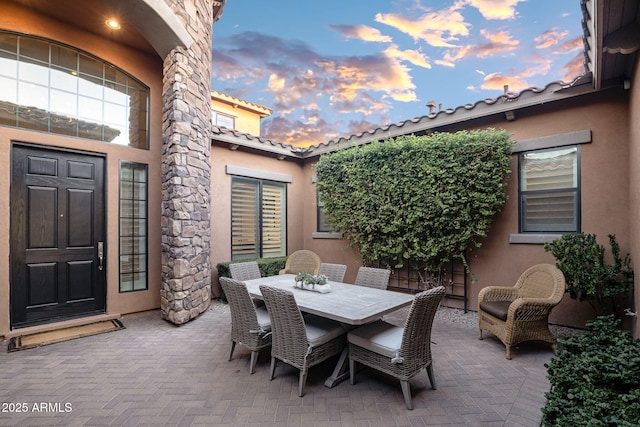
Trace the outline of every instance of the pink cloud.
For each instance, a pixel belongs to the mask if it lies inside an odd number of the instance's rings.
[[[456,3],[450,8],[424,14],[416,19],[410,19],[399,14],[389,13],[385,14],[379,13],[375,15],[375,21],[392,27],[410,36],[416,41],[423,41],[434,47],[454,47],[459,38],[468,36],[470,24],[466,22],[463,16],[459,11],[461,4]]]
[[[429,62],[429,58],[421,52],[417,50],[407,49],[409,50],[401,50],[395,45],[390,45],[384,52],[385,55],[391,58],[395,58],[401,61],[406,61],[420,67],[429,69],[432,66]]]
[[[500,73],[491,73],[486,76],[481,86],[482,89],[487,90],[503,90],[504,86],[508,84],[508,89],[513,92],[517,92],[521,91],[530,87],[530,85],[524,80],[517,76],[506,76]]]
[[[344,25],[330,25],[330,28],[334,30],[346,38],[361,39],[359,40],[370,42],[381,42],[388,43],[392,42],[392,38],[389,36],[383,35],[378,29],[364,25],[356,25],[352,26]]]
[[[480,43],[476,45],[468,45],[448,50],[444,53],[441,65],[450,66],[454,66],[456,62],[471,57],[480,58],[484,58],[514,51],[518,48],[520,44],[518,40],[514,40],[508,32],[504,31],[491,32],[485,29],[481,29],[480,34],[488,41],[485,43]]]
[[[563,81],[568,83],[572,81],[579,76],[586,72],[584,61],[584,56],[581,51],[575,56],[566,64],[562,68],[564,74]]]
[[[584,43],[582,37],[576,37],[565,42],[559,45],[554,52],[556,54],[564,54],[569,53],[575,51],[584,51]]]
[[[560,40],[564,38],[568,35],[568,31],[558,31],[557,28],[553,28],[544,32],[539,35],[534,39],[536,49],[544,49],[559,44]]]
[[[517,13],[515,9],[518,3],[526,1],[527,0],[468,0],[469,4],[477,9],[483,16],[486,20],[500,20],[513,19]]]

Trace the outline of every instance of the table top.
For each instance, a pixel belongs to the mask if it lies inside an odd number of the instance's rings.
[[[385,314],[411,304],[413,300],[413,295],[332,281],[327,282],[331,287],[331,292],[323,293],[300,289],[294,287],[295,275],[291,274],[284,274],[245,281],[249,294],[254,297],[261,298],[260,285],[265,285],[287,290],[292,292],[301,311],[321,316],[344,323],[352,325],[362,325],[376,320]]]

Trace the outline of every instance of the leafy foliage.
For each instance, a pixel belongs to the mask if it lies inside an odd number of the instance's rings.
[[[231,276],[229,268],[229,264],[236,262],[256,261],[257,263],[262,277],[278,275],[280,270],[284,269],[286,263],[287,257],[276,257],[274,258],[263,258],[251,260],[247,260],[226,262],[221,262],[216,265],[219,277],[226,277],[230,278]],[[226,297],[223,290],[221,288],[221,299],[226,303]]]
[[[620,330],[620,321],[610,315],[600,317],[586,324],[592,328],[592,333],[558,339],[563,346],[559,354],[546,365],[549,379],[552,386],[551,391],[545,394],[546,404],[542,410],[544,417],[543,422],[545,426],[587,425],[592,426],[636,426],[640,424],[640,341],[634,340],[630,332]]]
[[[608,265],[605,261],[605,247],[597,243],[596,234],[574,233],[572,234],[565,234],[560,238],[544,246],[545,251],[552,253],[556,259],[556,265],[564,274],[567,284],[567,291],[571,298],[588,302],[598,314],[616,314],[619,318],[621,314],[617,306],[617,298],[632,288],[634,280],[634,272],[630,265],[631,261],[628,253],[623,260],[620,256],[620,249],[614,235],[609,235],[609,241],[614,263]]]
[[[510,162],[512,143],[505,132],[488,129],[482,131],[439,133],[428,136],[404,136],[359,147],[350,148],[322,156],[316,166],[317,184],[326,212],[332,223],[360,252],[366,263],[378,262],[391,268],[401,268],[408,261],[413,265],[421,265],[431,272],[440,272],[455,256],[462,256],[469,249],[480,246],[480,239],[487,235],[493,218],[506,201],[506,178],[510,172]]]

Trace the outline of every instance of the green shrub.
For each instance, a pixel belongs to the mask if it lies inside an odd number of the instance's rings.
[[[597,243],[596,234],[574,233],[564,234],[564,235],[550,243],[544,245],[545,251],[552,253],[556,260],[556,265],[564,274],[567,286],[566,291],[572,299],[588,302],[593,308],[597,315],[606,314],[615,314],[617,318],[622,318],[622,310],[618,303],[620,298],[632,288],[634,281],[634,274],[631,264],[631,260],[628,254],[623,259],[620,255],[620,249],[614,235],[609,235],[613,264],[606,264],[605,259],[605,247]]]
[[[275,258],[263,258],[251,260],[221,262],[216,265],[219,277],[231,277],[228,264],[240,262],[257,261],[262,278],[263,277],[278,275],[280,270],[284,269],[286,263],[287,257],[277,257]],[[222,289],[221,292],[221,299],[226,302],[226,298]]]
[[[507,200],[506,187],[510,168],[512,143],[505,131],[488,130],[451,133],[437,133],[427,136],[409,135],[322,155],[316,165],[317,187],[330,221],[360,253],[365,263],[381,264],[393,269],[409,264],[436,276],[451,262],[464,255],[467,251],[480,246],[482,238],[487,235],[494,217]]]
[[[543,410],[543,425],[548,426],[636,426],[640,424],[640,341],[634,339],[630,332],[621,330],[620,321],[611,314],[586,323],[593,329],[591,333],[574,335],[559,339],[562,349],[546,366],[552,390],[545,394],[546,404]]]

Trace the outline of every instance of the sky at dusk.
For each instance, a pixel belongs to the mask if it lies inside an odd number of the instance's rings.
[[[432,101],[446,109],[500,96],[506,83],[512,93],[531,87],[543,87],[554,81],[570,82],[584,72],[580,0],[414,0],[410,1],[346,0],[307,1],[303,0],[227,0],[221,18],[213,26],[212,89],[273,109],[273,114],[262,120],[261,136],[272,141],[301,146],[322,143],[429,114],[428,102]]]

